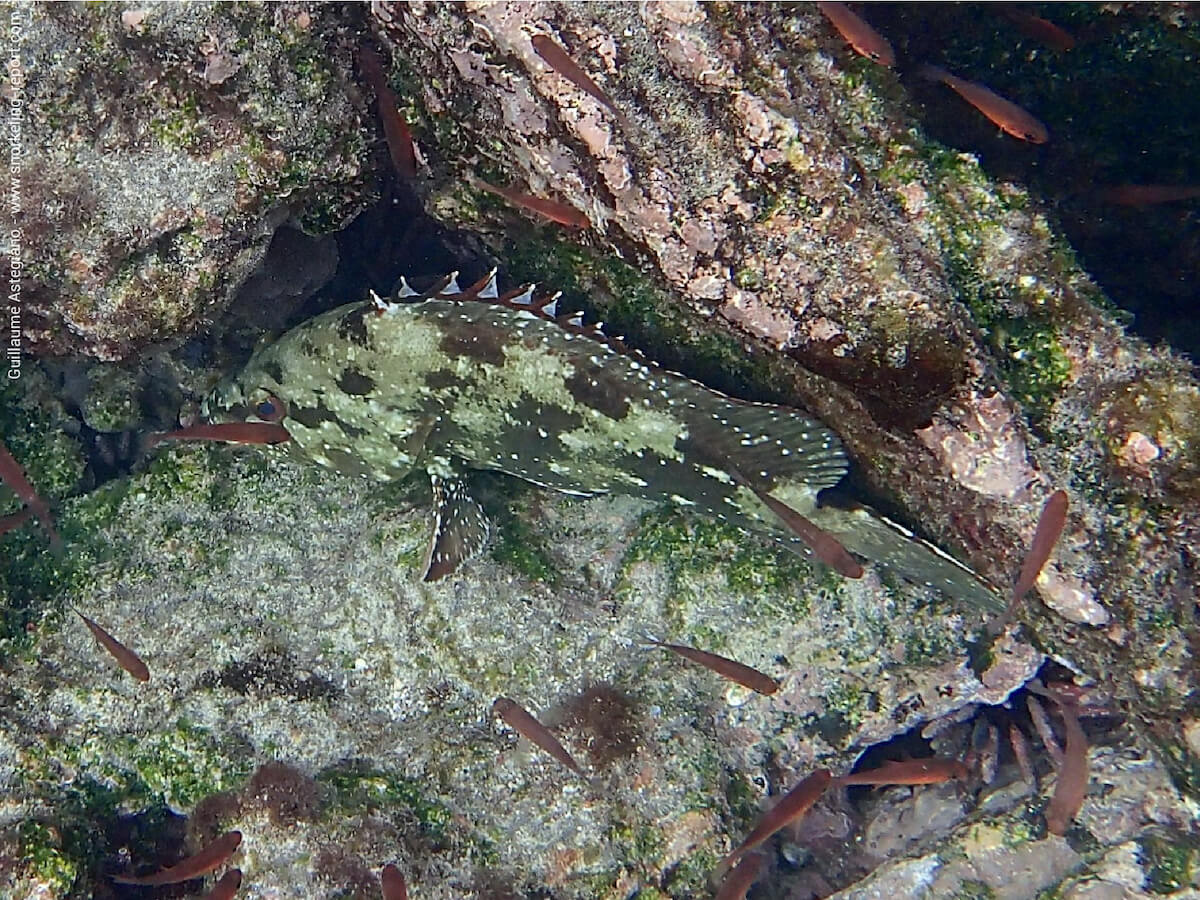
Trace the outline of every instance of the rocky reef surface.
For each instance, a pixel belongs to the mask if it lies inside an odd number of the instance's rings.
[[[0,712],[0,886],[11,897],[133,897],[108,876],[171,863],[226,829],[242,830],[243,897],[376,896],[377,866],[397,861],[417,897],[706,897],[713,868],[777,796],[818,765],[845,772],[863,755],[973,754],[968,783],[832,794],[776,841],[754,896],[1102,897],[1194,894],[1200,739],[1195,680],[1200,392],[1186,359],[1134,337],[1074,256],[1039,195],[928,136],[916,121],[909,81],[852,54],[813,6],[630,4],[121,5],[8,7],[25,26],[24,372],[0,388],[0,434],[55,510],[66,551],[56,557],[32,527],[0,536],[4,700]],[[855,459],[857,486],[1001,586],[1011,583],[1045,495],[1058,486],[1071,494],[1070,524],[1019,626],[990,641],[980,614],[874,572],[853,583],[729,528],[622,497],[576,500],[485,474],[476,486],[497,529],[486,555],[434,586],[417,578],[429,531],[428,490],[417,480],[384,490],[255,448],[167,445],[142,454],[136,434],[188,411],[260,336],[395,274],[387,254],[410,269],[499,264],[510,281],[539,280],[655,358],[725,391],[806,407],[837,430]],[[1055,771],[1029,712],[1027,682],[1041,673],[1088,689],[1091,789],[1066,837],[1047,835],[1043,815]],[[354,52],[378,46],[418,148],[416,183],[393,176]],[[780,693],[763,698],[644,644],[646,631],[736,658],[782,680]],[[553,727],[590,774],[576,778],[491,717],[496,696],[512,696]],[[593,225],[579,234],[532,222],[471,183],[471,177],[571,202]],[[562,43],[629,118],[624,124],[535,54],[534,32]],[[1072,11],[1077,27],[1197,36],[1195,23],[1155,13]],[[153,677],[137,684],[98,649],[74,609],[101,623],[145,658]],[[1015,729],[1033,749],[1031,782],[1009,746]]]

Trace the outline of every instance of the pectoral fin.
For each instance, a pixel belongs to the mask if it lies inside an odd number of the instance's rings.
[[[425,581],[439,580],[455,571],[462,562],[478,553],[486,543],[489,533],[489,523],[481,507],[470,494],[462,480],[430,473],[434,496],[435,527],[424,576]]]

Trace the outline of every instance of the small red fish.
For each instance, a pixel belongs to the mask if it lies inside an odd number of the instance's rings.
[[[8,485],[36,516],[49,538],[52,548],[58,553],[62,548],[62,541],[54,527],[48,503],[38,494],[26,477],[22,468],[5,446],[0,441],[0,481]]]
[[[880,786],[887,785],[919,785],[936,784],[951,780],[965,780],[969,773],[966,765],[960,760],[935,757],[900,761],[888,761],[876,768],[845,775],[834,779],[835,784],[843,786],[866,785]]]
[[[723,862],[721,868],[727,868],[748,852],[760,845],[785,826],[803,816],[820,798],[831,784],[833,777],[829,769],[819,769],[804,779],[783,797],[777,805],[764,815],[742,844],[728,855]]]
[[[1070,51],[1075,45],[1075,40],[1071,34],[1061,27],[1045,19],[1018,9],[1008,7],[1001,9],[1000,14],[1016,26],[1022,34],[1060,52]]]
[[[475,187],[501,197],[514,205],[531,211],[549,220],[574,229],[587,229],[590,225],[590,221],[586,215],[572,206],[560,202],[544,199],[509,188],[500,188],[476,178],[471,178],[470,181]]]
[[[282,425],[276,423],[256,422],[235,422],[219,424],[200,423],[167,432],[154,433],[147,436],[147,448],[152,447],[165,440],[213,440],[255,444],[275,444],[284,442],[290,439],[290,435]]]
[[[399,110],[395,95],[390,88],[379,56],[367,48],[361,48],[358,56],[360,67],[370,83],[376,95],[378,111],[394,168],[402,177],[412,179],[417,174],[415,149],[409,125]]]
[[[1062,490],[1055,490],[1045,502],[1036,527],[1033,539],[1025,558],[1013,591],[1013,601],[1018,602],[1034,585],[1039,575],[1050,556],[1065,527],[1068,510],[1068,494]]]
[[[539,34],[530,38],[533,48],[539,57],[555,71],[605,106],[615,116],[622,128],[628,130],[628,120],[612,101],[578,65],[563,48],[547,35]]]
[[[199,877],[215,870],[230,858],[242,841],[242,832],[234,830],[221,836],[193,856],[173,866],[152,875],[140,876],[112,876],[112,880],[117,883],[147,886],[155,886],[173,884]]]
[[[881,65],[890,67],[895,64],[895,56],[890,43],[844,4],[839,2],[818,2],[817,6],[851,47],[859,54]]]
[[[380,877],[383,900],[407,900],[407,889],[405,880],[399,869],[393,864],[387,864],[382,868]]]
[[[917,72],[923,77],[947,85],[1009,135],[1036,144],[1045,143],[1049,138],[1049,132],[1045,125],[1030,113],[981,84],[961,78],[939,67],[924,65]]]
[[[722,464],[736,484],[751,491],[798,537],[806,543],[821,561],[846,577],[857,579],[863,576],[864,570],[839,541],[802,515],[751,482],[726,459]]]
[[[1200,186],[1190,185],[1139,184],[1126,184],[1108,187],[1100,191],[1102,198],[1111,203],[1136,207],[1163,204],[1200,198]]]
[[[91,632],[98,643],[111,654],[121,667],[139,681],[145,682],[150,679],[150,673],[148,667],[139,656],[116,639],[97,623],[80,612],[75,610]]]
[[[716,654],[683,645],[664,642],[648,634],[647,638],[653,646],[666,649],[707,668],[730,680],[764,695],[771,695],[778,691],[779,683],[773,678],[757,670],[738,662]]]
[[[242,876],[240,869],[232,869],[222,876],[206,896],[205,900],[230,900],[235,895],[241,884]]]
[[[1085,797],[1089,778],[1088,765],[1088,746],[1086,737],[1080,725],[1074,705],[1060,700],[1058,706],[1064,721],[1066,736],[1066,743],[1055,789],[1045,813],[1048,832],[1061,836],[1065,834],[1071,822],[1079,812]]]
[[[1051,494],[1043,506],[1031,545],[1025,557],[1006,610],[988,625],[988,631],[994,635],[1003,630],[1015,616],[1022,600],[1035,583],[1065,526],[1068,504],[1068,497],[1065,491],[1059,490]]]
[[[551,755],[561,763],[579,775],[584,776],[582,769],[550,731],[526,710],[514,701],[508,698],[500,697],[493,703],[493,712],[524,737]]]
[[[745,858],[725,876],[713,900],[744,900],[747,892],[758,876],[765,858],[762,853],[755,853]]]

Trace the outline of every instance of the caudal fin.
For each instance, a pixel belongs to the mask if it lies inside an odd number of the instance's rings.
[[[1006,608],[1000,597],[970,569],[937,547],[885,517],[869,512],[863,507],[848,509],[825,506],[813,511],[811,515],[818,526],[834,535],[849,549],[913,582],[937,589],[943,593],[989,613],[996,613]]]

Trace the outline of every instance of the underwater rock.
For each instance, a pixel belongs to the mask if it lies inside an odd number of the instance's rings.
[[[435,586],[418,581],[430,525],[416,485],[374,486],[294,464],[268,449],[163,446],[134,473],[77,497],[38,460],[61,429],[4,393],[5,437],[53,505],[67,546],[62,560],[47,555],[36,531],[1,539],[5,700],[0,718],[1,849],[14,884],[47,897],[92,892],[123,849],[155,865],[155,824],[188,815],[192,847],[234,827],[243,833],[245,890],[332,896],[395,860],[419,897],[554,890],[555,897],[700,896],[716,864],[774,800],[817,767],[843,771],[876,742],[969,719],[1026,684],[1044,660],[1023,630],[980,641],[982,622],[874,571],[853,584],[704,518],[651,508],[628,497],[571,500],[484,475],[478,495],[499,528],[484,556]],[[1092,790],[1066,839],[1042,837],[1037,811],[984,789],[962,823],[963,797],[890,789],[871,834],[916,809],[928,829],[873,875],[854,857],[851,829],[869,826],[824,799],[764,877],[781,893],[810,875],[833,890],[863,878],[894,895],[944,876],[948,897],[1031,863],[1039,884],[1056,885],[1101,846],[1111,869],[1135,842],[1165,884],[1189,871],[1177,834],[1197,788],[1179,714],[1194,683],[1195,382],[1183,360],[1130,338],[1065,252],[1034,197],[988,175],[971,155],[930,143],[913,126],[896,73],[850,56],[817,10],[760,5],[373,4],[372,21],[392,58],[391,83],[413,127],[429,210],[450,226],[477,228],[515,279],[565,290],[629,341],[714,387],[806,407],[841,435],[868,486],[997,585],[1012,583],[1038,512],[1032,500],[1059,486],[1071,492],[1072,516],[1051,564],[1064,576],[1087,581],[1112,619],[1105,629],[1063,619],[1030,597],[1022,625],[1042,648],[1105,686],[1134,728],[1092,751]],[[363,110],[334,87],[354,82],[351,42],[309,43],[326,6],[246,7],[249,48],[281,42],[302,55],[258,58],[228,34],[221,7],[35,8],[40,27],[60,42],[100,21],[93,44],[166,40],[170,28],[190,35],[187,51],[160,57],[173,98],[229,91],[280,127],[311,129],[299,178],[328,175],[339,193],[367,164]],[[181,186],[210,171],[196,162],[196,148],[215,154],[217,174],[248,158],[250,193],[226,257],[187,256],[178,230],[137,263],[149,273],[179,257],[202,275],[214,259],[213,283],[147,294],[157,306],[96,303],[103,281],[87,259],[58,262],[71,298],[64,318],[27,331],[34,351],[119,356],[190,327],[252,270],[277,220],[268,214],[293,185],[274,147],[222,143],[177,121]],[[514,697],[596,771],[596,791],[499,727],[487,713],[496,696]],[[645,630],[750,664],[782,682],[770,699],[638,646]],[[571,203],[594,224],[584,235],[541,230],[470,187],[470,175]],[[94,209],[63,234],[88,254],[104,247],[83,223],[114,207],[88,199],[127,171],[114,163],[46,167]],[[110,670],[66,604],[74,604],[139,650],[154,676],[145,686]],[[562,75],[542,63],[528,37],[551,33],[630,121],[627,128]],[[237,800],[274,760],[269,799],[297,816]],[[339,117],[331,133],[295,118],[301,88],[313,96],[304,112]],[[40,49],[50,83],[78,85],[87,80]],[[1128,465],[1128,434],[1145,434],[1162,453]],[[159,106],[135,107],[123,121],[154,136]],[[29,315],[59,316],[33,282]],[[579,697],[621,697],[582,717]],[[945,453],[933,453],[916,432],[932,426]],[[316,210],[318,221],[341,222],[349,206]],[[42,236],[42,259],[68,249]]]
[[[337,41],[350,22],[336,8],[187,6],[149,5],[132,17],[118,6],[32,5],[13,7],[23,26],[22,60],[25,78],[22,156],[15,174],[22,186],[15,224],[21,229],[25,266],[22,299],[26,352],[36,355],[81,354],[107,360],[122,360],[149,343],[179,336],[220,311],[261,259],[276,227],[293,216],[308,230],[325,231],[340,227],[363,205],[365,144],[359,109],[343,87],[351,56]]]

